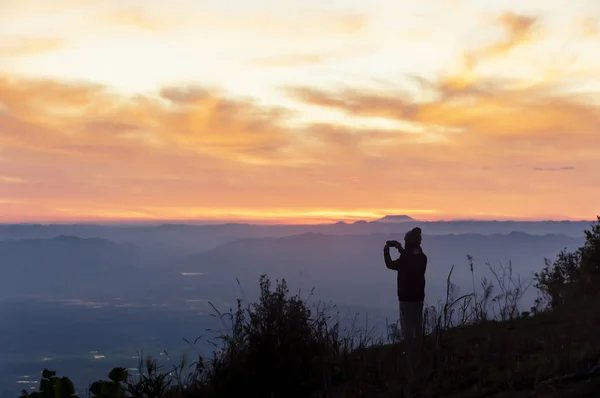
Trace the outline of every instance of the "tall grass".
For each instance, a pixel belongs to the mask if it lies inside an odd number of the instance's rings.
[[[401,333],[396,324],[388,325],[386,335],[376,335],[373,329],[362,329],[353,322],[349,328],[342,329],[339,314],[334,307],[319,303],[310,304],[298,294],[290,295],[285,279],[273,286],[266,275],[260,278],[260,295],[256,303],[245,304],[239,299],[236,307],[224,313],[213,306],[214,315],[221,320],[224,329],[215,331],[217,337],[212,340],[214,351],[211,357],[198,356],[192,360],[185,355],[168,369],[158,367],[154,359],[140,355],[139,372],[136,376],[127,374],[126,380],[112,380],[95,383],[91,389],[92,395],[99,397],[108,392],[118,397],[198,397],[209,398],[253,396],[262,397],[351,396],[363,391],[375,394],[377,389],[384,388],[409,394],[446,383],[452,375],[456,360],[452,355],[453,349],[465,344],[456,329],[483,324],[494,320],[503,321],[519,318],[518,304],[531,283],[514,274],[511,262],[501,267],[485,263],[494,280],[482,279],[479,291],[475,284],[475,268],[472,257],[467,258],[473,282],[473,292],[459,296],[457,287],[452,281],[453,266],[447,276],[445,300],[437,305],[425,308],[423,345],[419,364],[414,367],[403,359]],[[367,356],[382,349],[388,352],[374,361]],[[188,344],[194,346],[197,340]]]

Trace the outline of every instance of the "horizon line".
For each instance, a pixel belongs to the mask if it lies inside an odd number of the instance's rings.
[[[387,221],[380,221],[380,219],[368,220],[325,220],[321,222],[287,222],[287,220],[224,220],[190,219],[160,219],[102,220],[98,219],[94,220],[48,220],[26,221],[0,221],[0,226],[12,226],[16,225],[25,226],[29,226],[40,225],[44,226],[57,225],[89,225],[108,226],[129,225],[152,226],[175,225],[200,226],[246,225],[253,226],[323,226],[341,224],[350,225],[366,223],[391,224],[431,223],[470,222],[474,223],[491,222],[507,222],[538,223],[547,222],[560,223],[571,222],[575,223],[580,222],[594,222],[595,218],[588,219],[580,218],[485,218],[479,219],[475,218],[450,218],[446,219],[422,220],[417,219],[393,222]]]

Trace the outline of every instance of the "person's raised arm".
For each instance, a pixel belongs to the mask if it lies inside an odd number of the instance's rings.
[[[387,244],[384,247],[384,258],[386,266],[388,269],[397,271],[401,265],[402,255],[402,250],[401,246],[396,246],[399,250],[401,254],[399,258],[393,261],[390,255],[390,246],[391,245]]]

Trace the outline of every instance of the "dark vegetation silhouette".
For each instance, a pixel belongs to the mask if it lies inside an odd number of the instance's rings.
[[[600,216],[587,232],[585,244],[574,252],[563,251],[529,281],[514,273],[511,263],[497,266],[487,264],[493,276],[476,284],[474,259],[467,257],[472,276],[472,292],[461,295],[451,279],[454,266],[447,277],[445,301],[425,309],[422,358],[416,367],[409,368],[401,359],[402,343],[397,341],[398,329],[390,324],[388,336],[377,337],[356,328],[341,331],[339,319],[326,305],[312,304],[298,294],[290,295],[285,280],[279,281],[274,288],[266,275],[260,278],[260,299],[255,303],[245,304],[240,299],[236,308],[222,314],[215,308],[215,314],[223,321],[224,329],[214,343],[215,350],[211,358],[199,357],[191,362],[185,355],[173,368],[160,368],[154,359],[140,355],[139,376],[130,375],[126,369],[116,367],[108,375],[108,380],[95,382],[88,388],[91,397],[193,397],[210,398],[233,397],[468,397],[595,396],[600,389],[600,337]],[[75,390],[70,380],[46,369],[42,374],[39,392],[23,392],[22,397],[63,398],[74,396]],[[531,285],[538,289],[539,297],[533,308],[524,312],[518,303]]]

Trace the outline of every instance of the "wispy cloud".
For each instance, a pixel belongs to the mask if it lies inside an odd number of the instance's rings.
[[[600,18],[587,16],[580,19],[578,25],[580,29],[582,35],[586,38],[596,38],[600,36]]]
[[[529,15],[520,15],[513,12],[507,12],[498,17],[499,23],[506,29],[507,35],[506,39],[498,43],[492,45],[484,50],[484,53],[499,54],[505,53],[513,48],[530,40],[534,37],[535,28],[537,23],[537,17]]]
[[[63,38],[14,36],[8,36],[0,36],[0,56],[7,57],[15,57],[39,54],[45,52],[52,51],[61,48],[66,44],[66,40]]]
[[[226,98],[218,93],[195,87],[169,87],[163,89],[158,97],[119,97],[103,86],[84,84],[64,84],[48,80],[22,80],[6,78],[0,81],[0,100],[8,110],[9,116],[4,116],[4,125],[15,124],[3,138],[29,145],[31,138],[44,136],[42,143],[51,144],[45,147],[59,149],[64,153],[74,144],[81,150],[85,148],[112,148],[109,143],[125,148],[154,143],[167,151],[176,148],[213,157],[224,157],[242,161],[250,161],[257,156],[277,162],[278,150],[288,143],[284,129],[279,126],[283,113],[280,109],[259,107],[250,100]],[[41,133],[42,129],[55,129],[56,133]],[[169,101],[166,105],[161,99]]]
[[[263,35],[274,34],[288,36],[300,34],[306,37],[324,35],[355,35],[361,32],[369,23],[368,16],[360,13],[337,11],[325,11],[309,7],[290,15],[285,15],[278,11],[276,7],[261,8],[257,7],[255,11],[246,13],[217,11],[212,9],[204,9],[188,4],[172,4],[166,5],[156,1],[152,7],[123,7],[117,3],[108,4],[103,8],[100,19],[94,22],[96,26],[134,28],[142,31],[159,33],[175,30],[184,30],[196,27],[224,32],[241,31],[259,33]]]
[[[24,180],[18,177],[4,176],[0,175],[0,183],[16,184],[25,182],[24,181]]]
[[[600,138],[595,132],[600,119],[598,107],[575,96],[561,94],[557,88],[548,87],[529,89],[511,88],[510,83],[494,82],[480,82],[467,89],[458,90],[442,84],[435,86],[437,98],[429,101],[413,101],[401,92],[396,96],[389,92],[378,94],[359,89],[322,90],[308,87],[304,88],[295,87],[287,90],[293,97],[310,104],[339,110],[363,116],[382,117],[403,121],[415,122],[430,127],[438,126],[449,129],[448,136],[464,145],[477,145],[482,148],[496,144],[509,145],[517,149],[520,144],[532,149],[535,144],[539,150],[554,146],[557,153],[567,148],[591,148],[600,143]]]
[[[262,67],[270,67],[274,68],[283,67],[297,67],[324,64],[331,61],[339,61],[348,58],[355,57],[373,50],[371,49],[357,48],[357,49],[345,51],[336,51],[313,53],[289,54],[280,55],[263,58],[254,61],[254,65]]]
[[[134,28],[139,30],[158,33],[181,27],[181,26],[187,22],[187,18],[183,19],[172,13],[167,10],[150,10],[143,8],[128,8],[126,9],[108,10],[100,21],[108,26],[117,26]]]
[[[501,27],[504,34],[502,38],[477,49],[464,53],[465,68],[461,73],[446,80],[446,84],[461,88],[467,87],[477,79],[477,69],[480,65],[495,59],[509,55],[511,51],[531,41],[536,35],[540,36],[542,34],[537,29],[539,24],[537,16],[526,15],[522,15],[512,12],[505,12],[495,18],[494,22]]]
[[[571,166],[560,166],[556,167],[534,167],[533,170],[538,171],[571,171],[576,169],[575,167]]]

